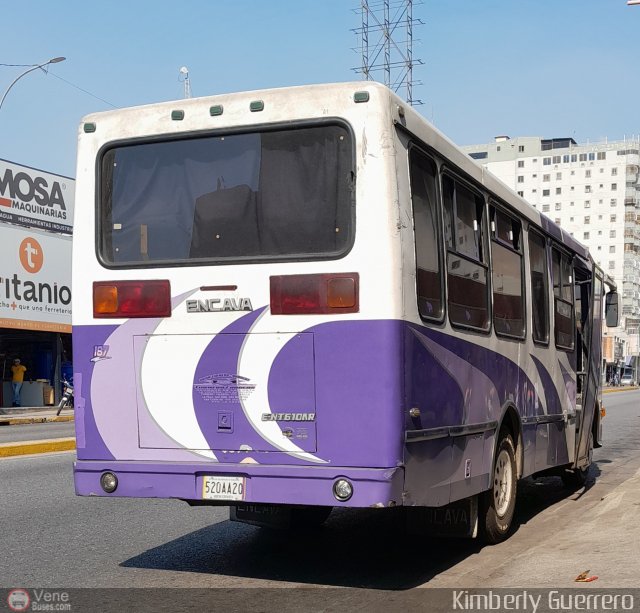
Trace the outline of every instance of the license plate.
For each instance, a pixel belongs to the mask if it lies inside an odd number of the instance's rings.
[[[203,477],[202,498],[212,500],[225,500],[240,501],[244,500],[245,490],[245,478],[233,476],[209,476]]]

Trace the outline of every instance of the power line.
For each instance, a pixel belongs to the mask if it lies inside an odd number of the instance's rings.
[[[53,76],[78,90],[106,104],[115,109],[119,107],[104,99],[90,92],[59,76],[51,72],[48,73]]]

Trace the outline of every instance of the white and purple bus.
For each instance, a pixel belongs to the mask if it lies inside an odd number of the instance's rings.
[[[494,543],[509,534],[519,478],[552,471],[577,484],[584,480],[595,446],[600,445],[601,318],[605,282],[609,283],[607,324],[616,324],[618,295],[583,246],[479,166],[388,89],[371,81],[267,90],[169,102],[87,116],[80,125],[73,258],[73,334],[77,457],[74,482],[79,495],[174,498],[194,504],[229,505],[233,519],[265,525],[323,522],[333,507],[422,508],[419,518],[455,503],[467,505],[468,531]]]

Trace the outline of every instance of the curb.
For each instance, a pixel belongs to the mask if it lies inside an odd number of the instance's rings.
[[[602,392],[603,394],[614,393],[630,391],[634,391],[640,389],[638,386],[626,386],[622,387],[619,387],[606,389]]]
[[[23,441],[14,443],[0,444],[0,458],[11,457],[15,456],[66,451],[74,450],[76,446],[75,438],[62,438],[36,441]]]
[[[62,415],[60,416],[30,417],[20,417],[0,418],[0,426],[36,424],[54,422],[70,422],[74,420],[74,415]]]

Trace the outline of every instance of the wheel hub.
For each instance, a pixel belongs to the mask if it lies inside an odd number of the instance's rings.
[[[499,517],[503,517],[507,511],[512,497],[512,467],[509,455],[507,451],[503,449],[498,456],[495,467],[494,476],[493,492],[494,496],[494,508]]]

